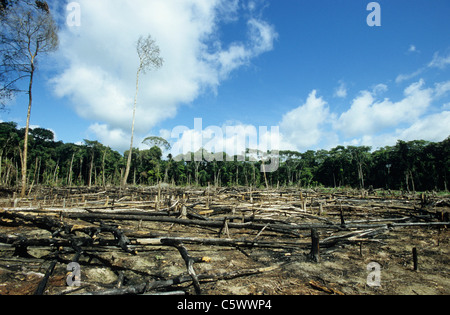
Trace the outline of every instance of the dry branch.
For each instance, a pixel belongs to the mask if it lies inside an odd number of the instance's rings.
[[[182,275],[173,279],[165,280],[151,281],[133,286],[129,286],[118,289],[111,289],[102,291],[86,293],[83,295],[138,295],[157,290],[160,290],[168,288],[188,282],[192,280],[191,276]],[[215,274],[201,274],[197,276],[200,282],[215,282],[221,280],[229,280],[241,277],[245,277],[258,274],[271,272],[281,267],[281,265],[276,265],[274,266],[241,270],[230,272]]]
[[[293,262],[301,253],[319,262],[319,248],[325,249],[320,254],[327,255],[325,248],[332,248],[339,244],[361,244],[367,242],[382,242],[376,238],[395,229],[431,227],[440,228],[449,226],[447,204],[443,202],[444,207],[431,210],[430,206],[415,208],[414,202],[403,200],[384,201],[379,198],[357,199],[350,194],[338,193],[331,195],[304,190],[301,195],[297,189],[257,191],[248,192],[247,188],[202,189],[172,189],[161,192],[161,210],[156,209],[154,199],[159,190],[130,187],[126,189],[52,189],[52,193],[47,196],[17,200],[15,208],[9,208],[14,203],[10,198],[5,202],[6,208],[0,208],[0,227],[8,227],[0,231],[0,243],[8,253],[20,256],[21,261],[39,266],[50,275],[52,261],[64,262],[68,261],[67,255],[74,255],[73,262],[83,257],[80,263],[84,267],[95,268],[99,265],[120,274],[114,289],[103,289],[93,284],[85,284],[82,290],[95,290],[94,294],[141,294],[178,289],[180,284],[191,283],[197,295],[208,289],[204,282],[246,276],[270,271],[274,268],[253,268],[215,274],[196,274],[195,263],[204,262],[203,258],[191,257],[187,248],[193,251],[234,252],[235,248],[243,253],[254,263],[262,252],[266,258]],[[176,248],[183,259],[187,273],[173,279],[162,275],[166,271],[155,269],[144,270],[132,264],[141,259],[156,259],[148,265],[161,267],[167,264],[167,258],[147,258],[147,253],[166,251],[172,247]],[[46,254],[39,261],[30,255],[45,248]],[[42,294],[47,288],[44,280],[37,292]],[[22,231],[10,232],[15,227],[27,227]],[[84,291],[63,290],[72,293]],[[151,280],[141,279],[151,275]],[[129,254],[139,255],[136,259]],[[317,238],[319,232],[323,239]],[[216,263],[212,255],[212,264]],[[133,275],[130,282],[129,274]]]

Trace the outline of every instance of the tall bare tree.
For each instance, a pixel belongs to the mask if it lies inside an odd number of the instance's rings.
[[[33,81],[37,68],[37,59],[39,55],[55,51],[58,47],[58,28],[50,12],[48,5],[45,1],[32,1],[22,0],[15,1],[9,6],[3,7],[0,17],[2,27],[0,31],[0,51],[2,57],[0,67],[0,97],[2,101],[6,98],[10,98],[16,93],[25,91],[28,95],[28,106],[24,145],[22,163],[22,184],[21,197],[25,196],[27,181],[28,138],[32,103],[32,93]],[[28,89],[22,89],[18,87],[25,79],[28,79]]]
[[[134,138],[135,122],[136,115],[137,99],[139,88],[139,80],[141,71],[144,75],[147,71],[159,69],[163,64],[164,60],[160,56],[160,48],[152,38],[150,34],[146,37],[140,37],[137,43],[136,47],[140,62],[137,72],[136,81],[136,92],[134,101],[132,125],[130,147],[125,173],[122,181],[122,185],[126,186],[131,166],[132,155]]]

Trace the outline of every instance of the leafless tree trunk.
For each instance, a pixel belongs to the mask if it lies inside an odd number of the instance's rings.
[[[76,153],[73,153],[70,165],[68,179],[68,183],[69,187],[72,186],[72,173],[73,165],[75,154]]]
[[[26,125],[25,132],[23,156],[22,165],[22,183],[21,198],[25,197],[26,190],[27,184],[27,165],[28,147],[29,129],[31,113],[32,101],[32,90],[34,74],[35,71],[34,60],[37,54],[37,50],[36,53],[31,55],[31,68],[29,86],[28,93],[29,97],[29,101],[27,115]]]
[[[107,149],[106,147],[103,155],[102,164],[102,184],[105,188],[106,186],[105,169],[105,163],[107,151]]]
[[[138,68],[136,79],[136,92],[134,102],[133,113],[132,124],[131,135],[130,148],[128,156],[126,168],[125,173],[123,180],[123,186],[126,186],[128,178],[130,172],[132,156],[134,138],[135,122],[136,109],[138,92],[139,90],[139,80],[141,69],[141,67]]]
[[[4,81],[0,86],[0,99],[9,98],[14,94],[20,92],[27,92],[28,96],[28,105],[22,161],[22,179],[21,196],[24,197],[26,193],[27,183],[27,165],[28,151],[29,129],[33,97],[32,96],[33,81],[36,69],[36,59],[38,54],[47,53],[56,50],[59,44],[57,32],[57,26],[50,13],[48,6],[45,1],[37,1],[34,3],[30,1],[20,1],[11,5],[11,8],[5,8],[5,14],[1,15],[0,44],[1,51],[0,78]],[[24,78],[29,78],[27,91],[14,87]]]
[[[94,160],[94,154],[95,156],[94,148],[92,148],[92,152],[90,168],[89,173],[89,181],[88,186],[91,187],[92,185],[92,175]]]
[[[139,89],[139,79],[141,71],[145,74],[147,70],[153,69],[157,69],[161,67],[163,63],[163,59],[159,55],[161,51],[149,34],[147,38],[140,37],[137,43],[137,51],[140,60],[140,64],[137,71],[136,82],[136,90],[133,109],[133,115],[131,132],[130,151],[129,150],[125,173],[122,182],[122,186],[126,186],[128,178],[130,172],[134,138],[135,124],[137,102],[137,98]]]

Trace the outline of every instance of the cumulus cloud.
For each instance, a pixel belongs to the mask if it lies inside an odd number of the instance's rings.
[[[129,147],[129,140],[126,139],[126,134],[120,129],[111,129],[108,125],[104,124],[95,123],[90,126],[88,130],[88,134],[91,134],[102,139],[106,143],[113,143],[120,147]]]
[[[219,160],[223,159],[222,153],[224,152],[230,157],[236,155],[244,157],[248,148],[253,152],[258,151],[262,152],[273,151],[278,151],[284,149],[294,149],[294,147],[284,140],[281,134],[278,126],[256,126],[239,122],[232,123],[232,122],[225,123],[221,126],[204,126],[202,119],[197,118],[194,122],[194,130],[184,126],[175,127],[172,131],[162,130],[159,134],[164,135],[173,143],[171,153],[175,157],[185,155],[190,152],[195,153],[203,148],[209,153],[214,153],[206,158],[210,161],[214,159]]]
[[[374,95],[368,91],[362,91],[359,96],[354,99],[349,110],[341,114],[336,124],[336,129],[340,131],[347,137],[351,137],[376,133],[403,123],[412,123],[425,113],[432,101],[433,90],[428,88],[424,88],[425,81],[421,80],[406,88],[404,92],[404,98],[397,102],[393,102],[387,98],[382,101],[377,101]]]
[[[397,138],[407,141],[418,140],[424,139],[425,140],[438,142],[443,140],[450,135],[450,111],[443,111],[443,112],[426,116],[421,119],[416,121],[409,127],[402,130],[397,130]]]
[[[161,135],[173,140],[174,146],[173,155],[184,154],[197,151],[203,147],[209,152],[225,152],[230,156],[241,153],[247,148],[256,148],[263,151],[268,150],[295,150],[303,152],[307,150],[330,149],[339,145],[366,145],[375,148],[391,145],[395,145],[398,140],[403,140],[407,141],[421,139],[431,141],[442,141],[450,135],[450,104],[440,105],[441,113],[435,105],[450,89],[449,81],[435,83],[430,88],[424,80],[420,80],[404,88],[403,97],[396,101],[380,98],[380,95],[388,91],[388,86],[384,84],[377,84],[369,90],[363,90],[350,102],[348,108],[341,113],[334,112],[332,107],[316,90],[312,90],[304,103],[284,114],[278,125],[279,130],[270,127],[265,129],[239,122],[226,122],[220,127],[211,126],[207,127],[197,120],[194,129],[186,127],[178,127],[171,132],[167,130],[161,130]]]
[[[327,102],[324,101],[322,97],[317,97],[317,91],[313,90],[310,94],[306,102],[302,105],[284,115],[280,124],[280,128],[283,135],[287,141],[295,145],[297,148],[302,149],[309,148],[318,144],[322,139],[325,133],[324,124],[330,119],[330,111]]]
[[[383,83],[379,84],[378,84],[373,87],[372,92],[375,95],[383,93],[388,91],[388,86],[385,84],[381,84]]]
[[[450,111],[442,111],[444,112],[428,115],[426,115],[412,124],[404,128],[398,128],[391,132],[387,133],[368,135],[353,139],[353,143],[345,143],[345,145],[361,145],[370,146],[373,148],[378,148],[386,146],[392,146],[396,144],[398,140],[409,141],[418,140],[422,140],[438,142],[445,140],[450,134]]]
[[[311,92],[305,104],[285,114],[280,124],[280,139],[283,139],[282,145],[288,143],[294,146],[296,150],[302,151],[312,149],[327,149],[340,145],[366,145],[375,148],[394,144],[399,140],[407,141],[420,139],[431,141],[442,141],[450,135],[450,119],[449,104],[440,105],[441,112],[435,112],[439,109],[433,105],[450,91],[450,81],[435,83],[433,87],[427,87],[425,80],[420,80],[405,88],[402,99],[395,101],[386,98],[381,100],[378,95],[385,92],[389,89],[385,84],[378,84],[372,91],[362,90],[351,102],[348,108],[341,113],[333,112],[331,107],[322,97],[318,97],[315,90]]]
[[[274,42],[278,36],[273,26],[264,21],[253,18],[247,21],[249,42],[245,43],[236,42],[231,44],[228,49],[223,49],[221,43],[215,43],[220,49],[210,54],[205,54],[204,57],[209,66],[212,67],[213,79],[212,84],[217,85],[219,81],[227,78],[232,71],[240,67],[249,63],[251,59],[273,49]]]
[[[193,102],[202,93],[207,89],[215,90],[223,80],[227,79],[231,72],[248,63],[254,58],[272,49],[277,35],[273,26],[260,18],[247,13],[247,39],[243,42],[223,43],[216,35],[221,23],[233,23],[240,1],[218,0],[135,0],[131,1],[107,0],[80,0],[81,16],[81,25],[77,27],[66,27],[61,30],[59,59],[64,70],[55,77],[52,82],[56,96],[70,98],[77,115],[92,121],[90,131],[96,134],[101,141],[118,149],[127,149],[123,144],[129,136],[138,60],[135,46],[139,36],[151,34],[161,49],[161,54],[165,61],[164,65],[160,70],[152,72],[141,78],[137,109],[136,132],[143,134],[149,131],[158,123],[166,119],[175,117],[179,106]]]

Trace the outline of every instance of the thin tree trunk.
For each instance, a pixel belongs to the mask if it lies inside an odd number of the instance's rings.
[[[3,184],[2,179],[2,159],[3,151],[1,155],[0,153],[0,185],[1,185]]]
[[[168,183],[169,182],[168,175],[169,165],[171,164],[168,164],[165,170],[164,181],[164,183]]]
[[[106,147],[103,155],[102,164],[102,181],[103,187],[106,187],[105,169],[105,162],[107,150]]]
[[[413,191],[415,194],[415,185],[413,176],[412,171],[409,171],[410,173],[411,182]]]
[[[130,149],[127,162],[125,174],[123,179],[122,186],[126,186],[128,178],[130,171],[132,155],[134,137],[135,121],[136,111],[137,99],[139,88],[139,79],[141,68],[140,66],[137,72],[136,85],[136,92],[134,102],[133,114],[132,127],[131,134]]]
[[[30,195],[32,191],[33,186],[36,180],[36,175],[38,167],[38,160],[40,159],[36,158],[35,167],[34,175],[33,176],[33,180],[29,189],[28,195]]]
[[[358,169],[360,181],[360,188],[363,189],[364,189],[364,178],[362,166],[362,163],[358,163]]]
[[[92,185],[92,173],[93,169],[94,157],[95,151],[94,153],[94,148],[91,150],[93,150],[92,155],[90,167],[89,174],[89,185],[88,183],[89,189]]]
[[[31,65],[31,69],[29,87],[28,93],[29,95],[29,103],[28,108],[26,125],[24,143],[24,147],[22,163],[22,182],[21,197],[24,198],[26,193],[27,181],[27,165],[28,147],[29,129],[31,113],[32,101],[32,91],[34,72],[34,58],[32,58]]]
[[[83,159],[81,156],[80,161],[80,170],[78,176],[78,181],[80,185],[83,178],[83,173],[82,175],[83,167]],[[84,183],[84,180],[83,181]]]
[[[405,176],[406,186],[408,193],[410,192],[409,183],[409,176],[408,172],[409,172],[410,171],[405,172]]]
[[[262,161],[263,172],[264,174],[264,178],[266,186],[266,188],[268,191],[269,187],[266,174],[264,161]]]
[[[37,173],[36,181],[36,185],[39,185],[40,173],[41,164],[42,160],[43,159],[39,158],[39,163]]]
[[[200,162],[195,162],[194,160],[195,170],[195,180],[197,187],[199,184],[199,173],[198,169],[199,171]]]
[[[68,186],[71,187],[72,185],[72,171],[73,165],[75,154],[76,153],[73,153],[70,165],[69,171],[68,182]]]
[[[56,184],[57,180],[57,176],[59,165],[59,159],[58,161],[55,168],[53,175],[53,184]]]

